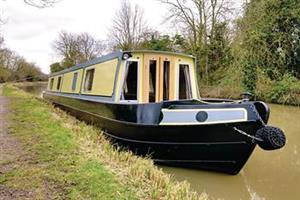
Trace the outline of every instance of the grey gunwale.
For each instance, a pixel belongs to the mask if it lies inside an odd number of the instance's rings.
[[[70,98],[82,100],[95,102],[100,103],[106,103],[118,105],[124,104],[126,105],[130,104],[131,105],[141,105],[150,104],[148,103],[140,103],[128,101],[122,101],[118,102],[113,99],[113,97],[109,96],[91,95],[82,94],[76,93],[66,93],[58,92],[46,91],[43,93],[55,96]]]
[[[56,96],[72,98],[77,99],[91,101],[102,103],[114,103],[113,98],[109,96],[104,96],[92,95],[88,95],[76,93],[66,93],[56,92],[46,91],[45,93]]]

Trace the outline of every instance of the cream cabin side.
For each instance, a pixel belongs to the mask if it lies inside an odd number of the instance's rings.
[[[196,76],[195,59],[191,56],[181,54],[164,52],[150,51],[129,51],[127,52],[117,52],[77,66],[52,74],[49,79],[48,86],[48,91],[65,94],[79,94],[79,96],[98,98],[105,98],[105,100],[122,103],[152,103],[166,101],[193,99],[199,98],[197,86]]]
[[[127,59],[122,60],[120,67],[117,86],[117,92],[115,97],[115,101],[124,102],[151,103],[166,101],[190,99],[199,99],[197,85],[195,63],[195,59],[190,56],[172,53],[162,52],[125,52],[124,54]]]
[[[54,73],[50,75],[48,82],[48,87],[47,89],[49,92],[60,93],[60,95],[69,95],[76,94],[76,97],[81,98],[92,98],[96,100],[101,97],[103,97],[108,101],[113,101],[113,98],[115,90],[115,86],[117,70],[120,62],[120,53],[114,53],[73,67]]]

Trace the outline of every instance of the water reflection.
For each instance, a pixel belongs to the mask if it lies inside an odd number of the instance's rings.
[[[238,175],[234,176],[209,172],[176,168],[163,167],[164,171],[173,174],[176,179],[181,180],[186,180],[191,183],[192,188],[200,192],[204,191],[208,193],[211,198],[216,199],[228,199],[232,200],[236,199],[267,200],[280,200],[284,199],[295,200],[300,199],[300,159],[299,155],[300,135],[300,108],[296,107],[276,105],[271,105],[271,113],[270,124],[276,126],[281,127],[284,131],[287,137],[287,142],[285,148],[275,151],[264,151],[257,147],[243,169]]]
[[[22,84],[15,85],[19,88],[29,93],[33,94],[37,96],[41,96],[43,91],[46,90],[47,86],[47,82],[39,82],[35,83],[25,83],[21,85]]]

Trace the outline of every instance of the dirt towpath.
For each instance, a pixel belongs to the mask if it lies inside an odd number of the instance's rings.
[[[9,98],[2,96],[2,87],[0,83],[0,176],[4,176],[7,172],[8,173],[15,168],[17,161],[18,163],[23,155],[22,146],[18,139],[13,136],[9,133],[9,123],[8,119],[9,109]],[[27,199],[34,199],[32,192],[13,189],[4,185],[0,183],[0,200]]]

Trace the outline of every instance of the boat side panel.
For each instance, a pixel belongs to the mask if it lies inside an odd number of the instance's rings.
[[[48,80],[47,91],[50,91],[51,87],[51,81],[53,78],[53,86],[54,84],[54,77],[49,77]]]
[[[114,83],[117,67],[118,63],[118,59],[114,59],[106,62],[94,65],[88,66],[90,67],[85,68],[85,72],[90,69],[95,69],[93,83],[92,90],[90,91],[84,91],[82,87],[81,93],[84,94],[94,95],[111,96],[113,95]],[[86,73],[83,78],[84,81],[85,79]]]
[[[63,75],[59,75],[54,77],[52,78],[54,78],[53,87],[51,91],[58,92],[60,92],[61,88],[62,83],[63,85]],[[60,76],[61,77],[61,81],[59,89],[58,87],[57,89],[58,84],[58,80]]]
[[[48,91],[54,91],[54,89],[57,83],[57,76],[52,76],[54,77],[49,77],[48,80]],[[51,88],[51,81],[53,78],[53,82],[52,89]]]
[[[81,70],[78,70],[70,72],[64,74],[63,78],[63,82],[61,90],[61,92],[66,93],[78,93],[80,92],[81,80],[82,82],[83,69],[79,69]],[[75,90],[72,90],[73,78],[75,73],[78,73],[77,78]]]

